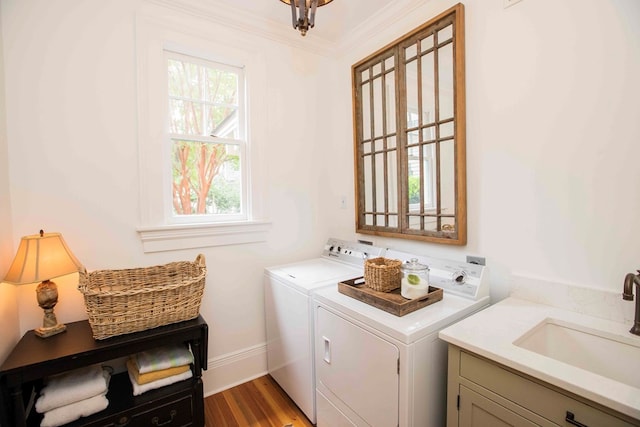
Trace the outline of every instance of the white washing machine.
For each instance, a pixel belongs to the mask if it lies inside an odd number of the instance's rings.
[[[385,250],[373,246],[329,238],[320,257],[290,264],[265,268],[265,301],[268,372],[277,382],[312,422],[316,423],[314,358],[314,324],[312,294],[317,290],[328,286],[336,288],[339,281],[362,276],[364,259],[381,255]]]
[[[442,300],[401,317],[383,311],[339,292],[337,286],[319,289],[314,296],[314,308],[316,328],[316,398],[318,427],[364,426],[387,427],[441,427],[445,425],[446,405],[447,345],[437,337],[439,330],[489,305],[489,290],[484,267],[479,265],[422,257],[389,250],[384,257],[406,261],[414,257],[430,267],[430,285],[444,289]]]

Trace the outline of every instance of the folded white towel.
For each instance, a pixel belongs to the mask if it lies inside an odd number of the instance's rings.
[[[190,369],[185,372],[161,379],[154,381],[141,385],[138,384],[130,371],[128,373],[133,389],[133,395],[137,396],[148,391],[162,387],[181,381],[191,378],[193,375],[191,369]]]
[[[187,365],[193,363],[193,356],[189,348],[183,345],[169,346],[157,348],[135,354],[133,358],[138,368],[139,373],[143,374],[154,371],[178,366]]]
[[[100,394],[77,402],[50,410],[44,413],[44,417],[41,423],[41,427],[57,427],[71,422],[84,416],[88,416],[101,411],[107,408],[109,403],[104,394]]]
[[[40,395],[35,404],[36,412],[41,413],[95,396],[106,393],[108,386],[110,376],[109,371],[98,365],[92,365],[47,378],[45,387],[41,391]]]

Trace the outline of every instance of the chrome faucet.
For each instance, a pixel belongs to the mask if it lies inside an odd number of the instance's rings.
[[[634,325],[630,330],[631,334],[640,335],[640,270],[638,270],[638,275],[632,273],[626,274],[624,282],[623,299],[632,301],[634,300],[633,287],[634,283],[636,287],[636,295],[635,314]]]

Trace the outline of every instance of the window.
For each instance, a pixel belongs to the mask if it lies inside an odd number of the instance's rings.
[[[246,220],[246,187],[243,173],[245,168],[246,136],[244,97],[244,78],[242,68],[196,58],[167,51],[168,103],[168,124],[170,140],[170,158],[172,175],[171,186],[171,216],[174,222],[188,222]]]
[[[266,55],[258,46],[245,42],[230,43],[205,21],[190,21],[191,26],[187,29],[179,16],[164,14],[151,9],[136,16],[136,37],[139,167],[140,224],[137,229],[145,252],[152,252],[248,243],[265,241],[270,224],[267,220],[265,166],[261,160],[267,132],[267,104]]]

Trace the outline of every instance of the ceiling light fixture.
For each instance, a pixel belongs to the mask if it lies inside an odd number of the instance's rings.
[[[308,30],[314,27],[316,8],[323,6],[331,2],[333,0],[279,0],[282,2],[291,6],[292,16],[292,22],[294,29],[298,29],[303,37],[305,36]],[[298,11],[295,11],[297,7]]]

